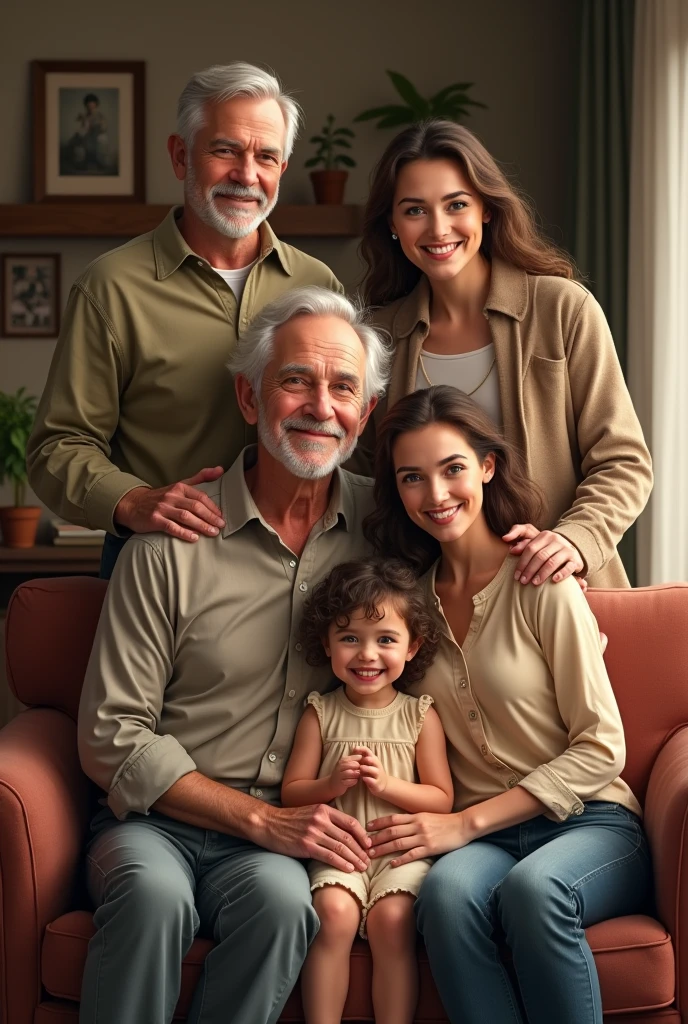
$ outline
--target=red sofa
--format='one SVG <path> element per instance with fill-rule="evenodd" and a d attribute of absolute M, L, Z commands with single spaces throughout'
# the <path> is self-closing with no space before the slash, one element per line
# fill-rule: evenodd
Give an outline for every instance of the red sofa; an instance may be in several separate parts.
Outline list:
<path fill-rule="evenodd" d="M 94 804 L 94 790 L 81 771 L 77 754 L 75 723 L 80 689 L 106 585 L 99 580 L 75 577 L 25 582 L 14 594 L 8 609 L 6 628 L 8 678 L 15 695 L 29 707 L 0 731 L 0 1020 L 7 1024 L 77 1024 L 81 977 L 88 940 L 94 929 L 81 881 L 83 845 Z M 626 729 L 628 753 L 624 775 L 643 805 L 654 860 L 656 917 L 638 915 L 606 921 L 587 930 L 600 975 L 606 1021 L 611 1024 L 688 1024 L 688 932 L 688 846 L 688 585 L 677 584 L 627 591 L 591 591 L 588 599 L 610 641 L 606 659 Z M 372 1021 L 369 956 L 365 944 L 357 941 L 352 954 L 351 985 L 344 1020 Z M 197 938 L 184 965 L 182 989 L 175 1020 L 184 1020 L 210 941 Z M 421 949 L 421 992 L 416 1021 L 420 1024 L 446 1021 Z M 299 994 L 294 991 L 280 1020 L 302 1022 Z"/>

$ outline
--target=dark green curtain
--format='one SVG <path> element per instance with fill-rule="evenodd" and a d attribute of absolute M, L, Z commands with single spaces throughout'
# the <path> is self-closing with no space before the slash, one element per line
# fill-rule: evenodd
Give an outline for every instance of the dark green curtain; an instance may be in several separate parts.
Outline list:
<path fill-rule="evenodd" d="M 627 364 L 627 299 L 630 180 L 630 144 L 634 0 L 582 0 L 581 50 L 573 254 L 586 283 L 605 311 L 624 372 Z M 632 529 L 622 540 L 619 550 L 632 584 L 635 580 L 635 537 Z"/>

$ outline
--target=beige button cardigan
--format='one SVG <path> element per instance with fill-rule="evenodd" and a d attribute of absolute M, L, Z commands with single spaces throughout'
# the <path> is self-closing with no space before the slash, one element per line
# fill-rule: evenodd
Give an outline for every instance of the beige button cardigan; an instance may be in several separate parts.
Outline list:
<path fill-rule="evenodd" d="M 504 435 L 523 451 L 530 476 L 540 485 L 546 497 L 546 512 L 541 526 L 563 534 L 577 547 L 585 562 L 585 575 L 592 586 L 629 586 L 616 546 L 622 536 L 643 510 L 652 486 L 651 460 L 622 373 L 606 319 L 594 297 L 581 284 L 558 277 L 530 275 L 495 258 L 485 311 L 495 347 Z M 374 325 L 389 332 L 396 347 L 388 398 L 376 409 L 375 418 L 349 468 L 360 473 L 371 472 L 370 458 L 375 428 L 386 408 L 416 388 L 419 354 L 429 330 L 430 287 L 424 276 L 411 294 L 375 312 Z"/>

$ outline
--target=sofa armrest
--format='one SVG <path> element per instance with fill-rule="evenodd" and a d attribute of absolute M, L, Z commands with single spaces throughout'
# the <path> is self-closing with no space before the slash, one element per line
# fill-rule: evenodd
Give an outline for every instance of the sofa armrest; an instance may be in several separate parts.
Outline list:
<path fill-rule="evenodd" d="M 38 708 L 21 712 L 0 733 L 0 1019 L 17 1024 L 33 1024 L 35 1008 L 41 997 L 40 968 L 41 943 L 47 923 L 71 908 L 89 816 L 90 785 L 80 766 L 77 751 L 76 724 L 65 714 L 54 709 Z"/>
<path fill-rule="evenodd" d="M 652 854 L 656 903 L 658 916 L 672 937 L 675 952 L 677 1001 L 679 1008 L 688 1006 L 688 941 L 681 941 L 688 931 L 688 726 L 682 726 L 672 733 L 659 752 L 651 771 L 645 803 L 644 822 Z M 681 987 L 681 978 L 687 982 Z"/>

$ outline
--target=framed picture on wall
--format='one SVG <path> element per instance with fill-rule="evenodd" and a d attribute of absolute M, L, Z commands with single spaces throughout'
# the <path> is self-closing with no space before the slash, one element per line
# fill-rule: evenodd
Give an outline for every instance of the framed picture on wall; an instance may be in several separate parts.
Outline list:
<path fill-rule="evenodd" d="M 80 200 L 145 202 L 145 63 L 140 62 L 33 61 L 32 66 L 33 90 L 33 152 L 34 201 Z"/>
<path fill-rule="evenodd" d="M 60 308 L 60 254 L 46 254 L 22 253 L 22 254 L 2 254 L 1 272 L 0 309 L 1 320 L 0 335 L 11 338 L 55 338 L 59 332 Z"/>

